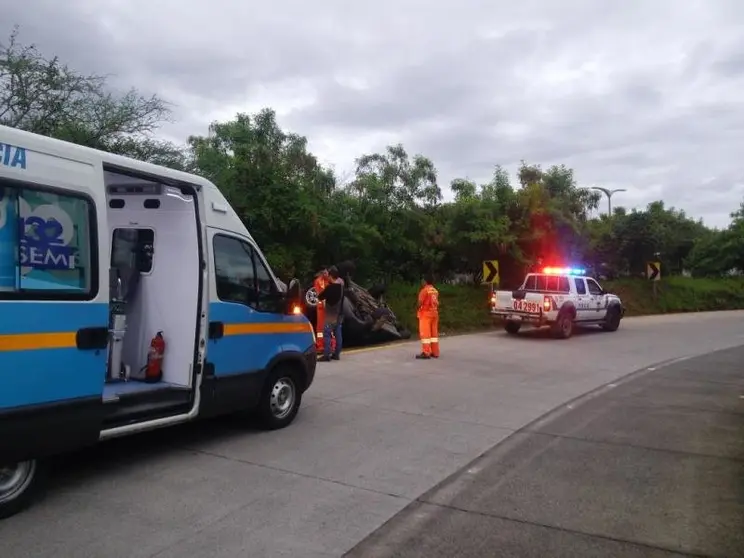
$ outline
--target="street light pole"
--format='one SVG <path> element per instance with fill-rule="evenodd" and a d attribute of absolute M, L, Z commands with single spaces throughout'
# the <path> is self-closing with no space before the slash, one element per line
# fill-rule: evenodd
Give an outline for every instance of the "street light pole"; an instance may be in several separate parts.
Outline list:
<path fill-rule="evenodd" d="M 624 189 L 617 189 L 611 190 L 606 188 L 594 186 L 590 189 L 596 190 L 602 192 L 607 196 L 608 202 L 608 216 L 612 217 L 612 212 L 611 199 L 612 195 L 618 192 L 623 192 L 628 190 Z"/>

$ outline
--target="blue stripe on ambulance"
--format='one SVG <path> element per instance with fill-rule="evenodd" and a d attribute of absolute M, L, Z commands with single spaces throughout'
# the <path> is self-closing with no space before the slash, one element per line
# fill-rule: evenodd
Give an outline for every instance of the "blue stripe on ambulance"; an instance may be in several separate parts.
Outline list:
<path fill-rule="evenodd" d="M 0 318 L 0 368 L 0 409 L 4 409 L 101 395 L 105 381 L 107 351 L 78 350 L 72 341 L 71 346 L 60 348 L 43 348 L 44 340 L 39 343 L 40 348 L 15 350 L 7 343 L 8 335 L 58 333 L 74 333 L 82 327 L 107 327 L 109 306 L 105 303 L 81 302 L 16 302 L 4 301 Z M 34 338 L 30 336 L 28 344 L 34 345 Z"/>
<path fill-rule="evenodd" d="M 243 334 L 226 335 L 219 339 L 209 340 L 206 358 L 208 362 L 214 364 L 216 377 L 262 371 L 276 355 L 286 351 L 304 352 L 315 343 L 310 324 L 304 316 L 259 312 L 243 304 L 224 302 L 211 302 L 209 308 L 209 322 L 222 322 L 226 328 L 231 325 L 248 324 L 265 325 L 268 332 L 254 332 Z M 270 332 L 272 324 L 306 324 L 308 328 L 295 332 Z"/>

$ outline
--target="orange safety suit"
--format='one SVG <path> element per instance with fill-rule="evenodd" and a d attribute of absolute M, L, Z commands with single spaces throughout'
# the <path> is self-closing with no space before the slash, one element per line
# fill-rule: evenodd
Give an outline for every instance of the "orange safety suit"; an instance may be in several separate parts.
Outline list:
<path fill-rule="evenodd" d="M 418 295 L 418 306 L 417 315 L 419 326 L 419 334 L 422 346 L 422 354 L 436 358 L 439 357 L 439 294 L 437 289 L 431 283 L 423 286 Z"/>
<path fill-rule="evenodd" d="M 324 343 L 324 336 L 323 332 L 324 328 L 325 312 L 325 302 L 318 300 L 316 308 L 316 325 L 315 329 L 316 335 L 316 351 L 323 351 Z M 313 287 L 318 295 L 330 284 L 330 278 L 324 273 L 316 277 L 313 283 Z"/>

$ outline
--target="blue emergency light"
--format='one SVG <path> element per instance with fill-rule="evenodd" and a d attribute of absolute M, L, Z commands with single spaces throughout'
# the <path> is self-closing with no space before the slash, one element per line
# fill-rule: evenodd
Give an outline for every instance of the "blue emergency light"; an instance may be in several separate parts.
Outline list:
<path fill-rule="evenodd" d="M 542 270 L 544 274 L 553 275 L 585 275 L 586 270 L 581 268 L 567 267 L 546 267 Z"/>

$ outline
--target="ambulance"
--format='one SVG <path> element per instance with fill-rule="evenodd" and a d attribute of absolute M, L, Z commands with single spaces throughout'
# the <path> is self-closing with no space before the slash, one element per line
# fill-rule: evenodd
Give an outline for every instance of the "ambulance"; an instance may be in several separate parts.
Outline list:
<path fill-rule="evenodd" d="M 312 325 L 302 313 L 302 289 L 295 279 L 282 289 L 255 240 L 216 186 L 202 177 L 0 126 L 0 517 L 8 517 L 27 506 L 41 487 L 46 458 L 105 440 L 218 415 L 251 411 L 267 429 L 284 428 L 293 421 L 316 372 L 316 355 Z"/>

